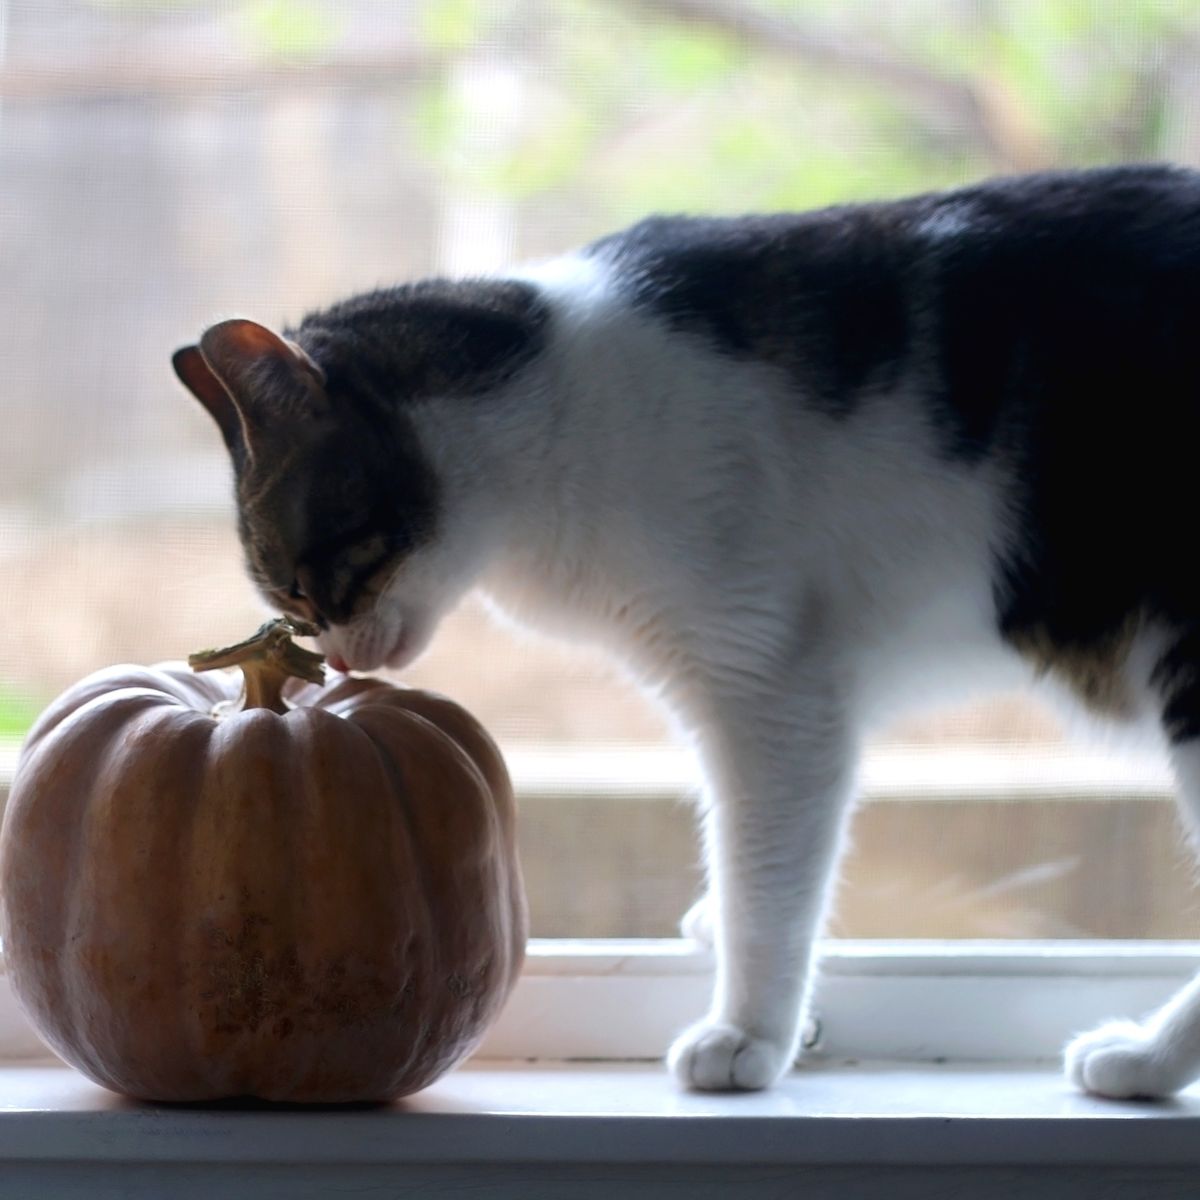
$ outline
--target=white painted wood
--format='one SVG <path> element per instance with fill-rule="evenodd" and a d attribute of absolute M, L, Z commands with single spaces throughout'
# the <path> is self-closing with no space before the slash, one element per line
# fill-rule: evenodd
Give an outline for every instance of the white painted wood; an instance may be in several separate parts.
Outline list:
<path fill-rule="evenodd" d="M 1138 1016 L 1159 1005 L 1200 966 L 1200 947 L 1190 943 L 1005 942 L 827 942 L 814 1004 L 821 1031 L 816 1052 L 832 1056 L 914 1060 L 1006 1061 L 1016 1057 L 1054 1062 L 1070 1035 L 1115 1015 Z M 675 1033 L 706 1010 L 712 959 L 681 941 L 564 943 L 546 941 L 531 946 L 527 967 L 509 1004 L 479 1050 L 483 1057 L 659 1059 Z"/>
<path fill-rule="evenodd" d="M 1108 1163 L 1194 1164 L 1200 1168 L 1200 1092 L 1192 1088 L 1171 1105 L 1106 1101 L 1073 1092 L 1055 1073 L 1026 1066 L 979 1068 L 886 1064 L 832 1065 L 795 1071 L 770 1092 L 726 1094 L 684 1092 L 654 1066 L 633 1064 L 528 1065 L 507 1062 L 469 1065 L 453 1071 L 420 1094 L 391 1105 L 283 1109 L 266 1105 L 172 1106 L 129 1103 L 62 1067 L 0 1069 L 0 1161 L 131 1162 L 341 1163 L 450 1162 L 465 1164 L 616 1162 L 811 1165 L 863 1164 L 924 1165 Z"/>
<path fill-rule="evenodd" d="M 963 747 L 879 747 L 866 754 L 860 774 L 860 789 L 864 802 L 927 800 L 962 803 L 974 798 L 1035 802 L 1042 799 L 1111 800 L 1166 800 L 1171 795 L 1171 782 L 1165 762 L 1153 755 L 1118 754 L 1092 748 L 1081 750 L 1070 746 L 1020 747 L 979 745 Z M 698 792 L 700 776 L 694 757 L 683 748 L 615 744 L 592 749 L 517 743 L 503 747 L 518 796 L 584 795 L 602 800 L 606 795 L 685 798 Z M 0 792 L 8 789 L 16 765 L 18 745 L 0 741 Z"/>
<path fill-rule="evenodd" d="M 635 1200 L 883 1200 L 1083 1200 L 1195 1200 L 1196 1176 L 1192 1166 L 1172 1166 L 960 1167 L 730 1167 L 678 1164 L 523 1164 L 488 1167 L 404 1162 L 393 1165 L 330 1164 L 315 1168 L 275 1164 L 237 1165 L 173 1164 L 18 1164 L 0 1176 L 0 1200 L 213 1200 L 327 1200 L 334 1196 L 378 1197 L 382 1200 Z"/>
<path fill-rule="evenodd" d="M 616 1064 L 531 1067 L 508 1063 L 462 1067 L 406 1102 L 373 1107 L 290 1110 L 255 1106 L 171 1107 L 128 1103 L 62 1068 L 0 1069 L 0 1200 L 139 1200 L 233 1198 L 309 1200 L 336 1195 L 369 1195 L 408 1200 L 435 1195 L 441 1200 L 784 1200 L 931 1200 L 935 1197 L 1010 1200 L 1016 1188 L 1024 1200 L 1161 1200 L 1194 1196 L 1200 1164 L 1200 1093 L 1188 1092 L 1171 1106 L 1106 1102 L 1069 1092 L 1055 1074 L 1031 1069 L 914 1068 L 883 1064 L 796 1071 L 770 1094 L 682 1094 L 658 1068 Z"/>
<path fill-rule="evenodd" d="M 922 799 L 961 803 L 973 798 L 1030 801 L 1048 798 L 1089 800 L 1168 799 L 1172 786 L 1167 764 L 1158 756 L 1069 746 L 1018 747 L 985 744 L 960 747 L 877 747 L 867 752 L 858 778 L 864 802 Z M 683 748 L 614 745 L 587 749 L 534 745 L 510 745 L 503 748 L 519 795 L 690 795 L 699 792 L 700 774 L 695 758 Z"/>

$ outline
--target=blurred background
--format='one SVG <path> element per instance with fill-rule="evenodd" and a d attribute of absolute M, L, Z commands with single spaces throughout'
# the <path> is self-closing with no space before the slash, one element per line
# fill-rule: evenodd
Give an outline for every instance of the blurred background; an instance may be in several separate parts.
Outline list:
<path fill-rule="evenodd" d="M 0 649 L 0 793 L 29 720 L 62 687 L 103 664 L 171 658 L 246 635 L 265 614 L 241 574 L 225 453 L 210 419 L 173 379 L 169 354 L 215 319 L 241 314 L 279 325 L 345 294 L 432 273 L 471 274 L 566 249 L 655 210 L 722 212 L 800 208 L 946 186 L 998 172 L 1132 160 L 1200 161 L 1200 5 L 1178 0 L 365 0 L 0 0 L 0 554 L 5 600 Z M 1049 715 L 1021 697 L 1004 697 L 894 728 L 873 747 L 832 933 L 852 937 L 1200 937 L 1200 910 L 1158 762 L 1109 759 L 1070 745 Z M 469 600 L 405 681 L 445 691 L 474 710 L 501 739 L 520 785 L 522 849 L 537 936 L 669 936 L 701 884 L 691 809 L 696 770 L 657 711 L 602 659 L 499 629 Z"/>

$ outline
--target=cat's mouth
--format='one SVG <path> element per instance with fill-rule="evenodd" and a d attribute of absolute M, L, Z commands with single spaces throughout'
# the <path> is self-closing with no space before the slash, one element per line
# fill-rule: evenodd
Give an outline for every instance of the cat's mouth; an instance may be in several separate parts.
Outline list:
<path fill-rule="evenodd" d="M 326 661 L 333 670 L 345 673 L 351 671 L 370 671 L 385 667 L 396 671 L 410 664 L 423 650 L 428 641 L 428 636 L 423 636 L 412 624 L 407 624 L 388 641 L 381 637 L 359 638 L 351 639 L 350 644 L 338 649 L 330 649 L 326 655 Z"/>
<path fill-rule="evenodd" d="M 385 666 L 396 668 L 405 665 L 410 661 L 406 654 L 406 638 L 402 634 L 389 650 L 382 652 L 374 652 L 348 651 L 344 654 L 334 651 L 326 655 L 326 662 L 334 670 L 343 673 L 351 671 L 368 672 Z"/>
<path fill-rule="evenodd" d="M 406 627 L 400 631 L 394 640 L 391 647 L 384 655 L 383 664 L 393 669 L 399 669 L 407 665 L 413 657 L 409 651 L 411 640 L 409 631 Z"/>

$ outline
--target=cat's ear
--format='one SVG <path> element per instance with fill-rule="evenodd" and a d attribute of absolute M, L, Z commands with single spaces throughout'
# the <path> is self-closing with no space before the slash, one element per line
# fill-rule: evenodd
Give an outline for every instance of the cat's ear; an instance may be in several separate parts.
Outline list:
<path fill-rule="evenodd" d="M 244 445 L 245 431 L 242 418 L 229 392 L 209 366 L 198 346 L 190 345 L 178 349 L 172 357 L 172 364 L 179 379 L 204 406 L 216 422 L 228 447 L 232 450 L 235 446 Z"/>
<path fill-rule="evenodd" d="M 251 444 L 258 438 L 270 436 L 282 419 L 293 423 L 322 409 L 325 403 L 324 376 L 320 368 L 297 344 L 250 320 L 236 319 L 222 322 L 209 328 L 200 338 L 199 349 L 207 365 L 230 395 L 243 425 L 247 441 Z"/>
<path fill-rule="evenodd" d="M 181 348 L 172 358 L 177 375 L 216 420 L 228 448 L 252 454 L 254 444 L 270 437 L 282 418 L 293 423 L 324 406 L 324 373 L 300 346 L 245 318 L 217 323 L 204 332 L 198 345 Z"/>

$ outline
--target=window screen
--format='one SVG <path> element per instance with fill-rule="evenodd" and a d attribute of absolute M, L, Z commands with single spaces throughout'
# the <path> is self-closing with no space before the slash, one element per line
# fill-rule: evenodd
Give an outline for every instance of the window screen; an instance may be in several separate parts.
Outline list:
<path fill-rule="evenodd" d="M 65 685 L 103 664 L 171 658 L 246 635 L 264 615 L 240 569 L 225 453 L 207 416 L 173 379 L 169 354 L 215 319 L 240 314 L 278 325 L 345 294 L 433 272 L 472 273 L 559 251 L 655 210 L 719 212 L 796 208 L 956 184 L 996 172 L 1127 159 L 1198 158 L 1200 9 L 1152 0 L 896 0 L 738 4 L 730 0 L 229 0 L 0 0 L 0 563 L 6 575 L 0 685 L 0 761 L 7 762 L 34 713 Z M 1100 779 L 1075 757 L 1050 716 L 1017 696 L 895 727 L 875 744 L 833 931 L 848 937 L 1195 937 L 1200 919 L 1159 766 Z M 520 838 L 538 936 L 668 936 L 701 885 L 690 796 L 695 772 L 654 706 L 597 654 L 507 633 L 470 600 L 405 680 L 444 691 L 474 710 L 499 737 L 522 784 Z"/>

